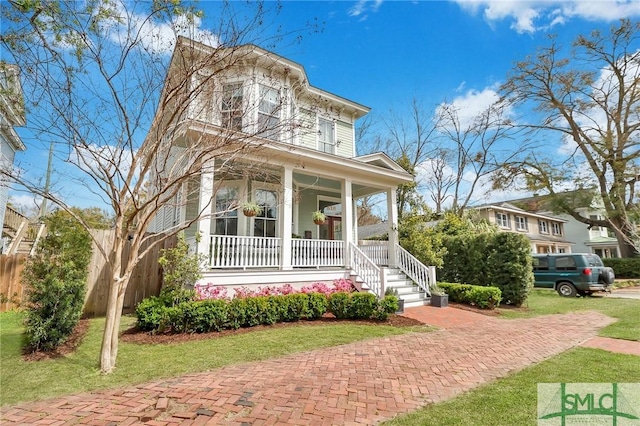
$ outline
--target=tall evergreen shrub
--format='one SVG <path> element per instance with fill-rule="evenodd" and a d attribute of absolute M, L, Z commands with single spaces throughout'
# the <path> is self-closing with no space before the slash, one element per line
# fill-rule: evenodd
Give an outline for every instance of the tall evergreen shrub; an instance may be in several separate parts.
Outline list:
<path fill-rule="evenodd" d="M 92 252 L 92 245 L 90 235 L 80 223 L 63 211 L 56 211 L 44 219 L 47 229 L 47 234 L 38 244 L 34 256 L 29 258 L 23 271 L 22 280 L 27 290 L 26 315 L 26 347 L 31 351 L 54 349 L 67 340 L 80 319 L 83 307 L 89 264 Z"/>

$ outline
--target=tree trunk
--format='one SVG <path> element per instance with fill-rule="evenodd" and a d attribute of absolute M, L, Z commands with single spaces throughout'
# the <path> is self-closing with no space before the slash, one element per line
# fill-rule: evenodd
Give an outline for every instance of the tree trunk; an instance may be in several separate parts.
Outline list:
<path fill-rule="evenodd" d="M 102 373 L 108 374 L 112 372 L 115 367 L 116 363 L 118 348 L 120 323 L 124 301 L 125 294 L 129 279 L 131 275 L 128 267 L 124 273 L 122 273 L 123 255 L 126 237 L 120 237 L 116 228 L 116 233 L 115 240 L 113 244 L 113 256 L 109 271 L 112 278 L 110 285 L 107 306 L 107 310 L 100 357 L 100 368 Z"/>
<path fill-rule="evenodd" d="M 110 286 L 105 326 L 102 342 L 100 361 L 100 366 L 101 372 L 107 374 L 112 372 L 115 367 L 118 349 L 120 321 L 123 307 L 125 290 L 122 285 L 122 278 L 114 278 Z"/>

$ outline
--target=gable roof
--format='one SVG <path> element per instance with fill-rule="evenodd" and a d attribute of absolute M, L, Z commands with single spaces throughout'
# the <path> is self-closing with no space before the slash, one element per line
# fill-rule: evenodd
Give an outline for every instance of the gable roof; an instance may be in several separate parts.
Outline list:
<path fill-rule="evenodd" d="M 353 157 L 355 160 L 391 170 L 401 172 L 407 172 L 400 165 L 383 152 L 378 152 L 369 154 Z"/>

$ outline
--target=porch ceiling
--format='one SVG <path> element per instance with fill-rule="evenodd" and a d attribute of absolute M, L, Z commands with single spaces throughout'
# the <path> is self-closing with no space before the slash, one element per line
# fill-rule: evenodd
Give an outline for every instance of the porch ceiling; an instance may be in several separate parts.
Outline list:
<path fill-rule="evenodd" d="M 295 172 L 293 177 L 296 184 L 303 187 L 323 189 L 340 193 L 341 191 L 341 184 L 339 180 L 307 174 Z M 352 193 L 354 197 L 358 198 L 383 192 L 386 188 L 377 187 L 355 183 L 352 185 Z"/>

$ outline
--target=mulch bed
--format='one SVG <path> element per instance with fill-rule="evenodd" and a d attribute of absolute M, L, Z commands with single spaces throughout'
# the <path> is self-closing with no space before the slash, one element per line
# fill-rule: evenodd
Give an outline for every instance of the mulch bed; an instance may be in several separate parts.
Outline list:
<path fill-rule="evenodd" d="M 303 320 L 294 322 L 284 322 L 271 325 L 261 325 L 248 328 L 225 330 L 217 332 L 201 333 L 164 333 L 150 334 L 134 328 L 125 331 L 121 336 L 120 341 L 139 344 L 148 344 L 177 343 L 197 340 L 218 338 L 227 336 L 254 332 L 266 329 L 280 328 L 304 325 L 305 326 L 317 326 L 332 323 L 349 322 L 351 323 L 373 325 L 385 325 L 397 327 L 402 327 L 421 326 L 425 324 L 417 320 L 397 315 L 390 315 L 386 321 L 364 320 L 341 320 L 337 319 L 330 314 L 326 314 L 322 318 L 312 321 L 307 321 Z"/>
<path fill-rule="evenodd" d="M 80 344 L 87 333 L 90 325 L 90 319 L 81 319 L 75 328 L 68 340 L 53 351 L 49 351 L 23 352 L 23 359 L 26 361 L 36 361 L 59 358 L 65 356 L 74 352 Z"/>
<path fill-rule="evenodd" d="M 288 323 L 278 323 L 268 326 L 264 325 L 234 330 L 224 330 L 219 332 L 199 333 L 183 333 L 179 334 L 165 333 L 151 334 L 132 328 L 122 333 L 120 341 L 138 344 L 152 344 L 175 343 L 217 338 L 239 334 L 249 333 L 270 328 L 281 328 L 301 325 L 310 326 L 317 326 L 329 323 L 346 322 L 373 325 L 384 325 L 398 327 L 424 326 L 424 324 L 417 320 L 399 315 L 392 314 L 386 321 L 364 320 L 338 320 L 329 313 L 316 321 L 300 321 Z M 54 351 L 46 352 L 32 352 L 23 354 L 23 360 L 28 361 L 36 361 L 48 359 L 53 359 L 65 356 L 75 351 L 88 331 L 90 319 L 81 319 L 68 340 Z M 488 316 L 500 316 L 500 312 L 496 310 L 483 310 L 471 306 L 455 303 L 449 303 L 449 307 L 476 312 Z M 507 307 L 503 305 L 501 309 Z"/>

